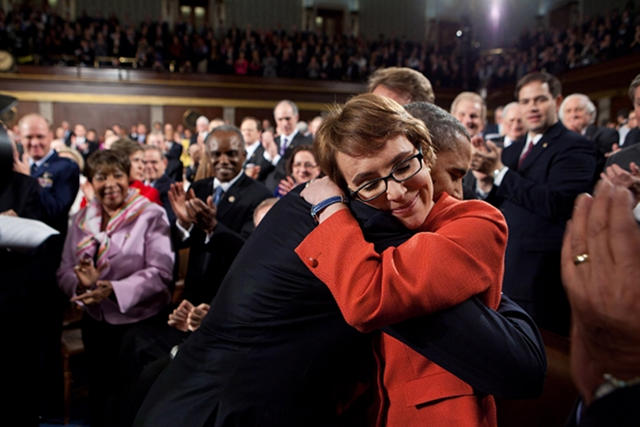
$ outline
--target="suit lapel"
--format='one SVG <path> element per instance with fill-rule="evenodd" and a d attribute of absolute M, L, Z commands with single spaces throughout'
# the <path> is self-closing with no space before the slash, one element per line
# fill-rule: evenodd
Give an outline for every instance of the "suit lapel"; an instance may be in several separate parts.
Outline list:
<path fill-rule="evenodd" d="M 250 179 L 243 174 L 223 195 L 218 205 L 217 212 L 218 218 L 224 216 L 227 212 L 231 210 L 234 205 L 239 201 L 245 182 L 245 179 Z"/>
<path fill-rule="evenodd" d="M 511 169 L 517 170 L 518 163 L 520 154 L 524 147 L 526 141 L 526 137 L 518 140 L 514 142 L 508 147 L 504 150 L 502 156 L 502 163 Z"/>
<path fill-rule="evenodd" d="M 547 150 L 553 140 L 555 140 L 562 131 L 564 129 L 560 122 L 557 122 L 546 131 L 538 142 L 533 148 L 529 155 L 523 161 L 519 171 L 523 171 L 527 169 L 534 164 L 536 160 L 541 154 Z"/>

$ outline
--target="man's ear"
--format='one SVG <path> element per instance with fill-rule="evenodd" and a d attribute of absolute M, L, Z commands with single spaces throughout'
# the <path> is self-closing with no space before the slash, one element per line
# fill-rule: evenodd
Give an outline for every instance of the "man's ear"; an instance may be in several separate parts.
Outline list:
<path fill-rule="evenodd" d="M 560 111 L 560 107 L 562 103 L 563 99 L 563 97 L 562 95 L 558 95 L 555 99 L 556 105 L 556 111 L 558 112 Z"/>

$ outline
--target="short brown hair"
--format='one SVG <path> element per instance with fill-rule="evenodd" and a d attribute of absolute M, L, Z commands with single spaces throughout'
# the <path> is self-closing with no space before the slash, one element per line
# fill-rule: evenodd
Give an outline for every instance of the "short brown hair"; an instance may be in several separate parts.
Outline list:
<path fill-rule="evenodd" d="M 635 102 L 635 98 L 634 100 L 636 90 L 640 85 L 640 74 L 639 74 L 635 76 L 635 77 L 632 81 L 629 87 L 628 93 L 631 101 L 633 105 Z"/>
<path fill-rule="evenodd" d="M 104 169 L 111 171 L 118 170 L 122 172 L 127 176 L 129 176 L 130 164 L 129 156 L 123 152 L 110 149 L 93 152 L 87 159 L 85 174 L 90 182 L 94 176 L 99 170 Z"/>
<path fill-rule="evenodd" d="M 533 82 L 539 82 L 542 84 L 547 83 L 550 92 L 553 98 L 557 98 L 562 92 L 562 87 L 560 82 L 558 78 L 548 73 L 544 72 L 532 72 L 522 77 L 517 83 L 515 90 L 515 99 L 518 100 L 519 98 L 519 93 L 523 86 Z"/>
<path fill-rule="evenodd" d="M 403 135 L 417 148 L 421 147 L 426 165 L 431 165 L 435 159 L 430 136 L 426 127 L 422 121 L 413 117 L 396 102 L 390 99 L 371 94 L 362 94 L 351 99 L 343 106 L 334 105 L 329 114 L 320 127 L 315 139 L 316 158 L 323 172 L 347 192 L 347 186 L 345 180 L 337 165 L 336 156 L 338 152 L 353 156 L 366 156 L 371 155 L 381 150 L 389 139 Z"/>
<path fill-rule="evenodd" d="M 140 151 L 144 151 L 144 147 L 138 143 L 131 140 L 127 138 L 120 138 L 112 143 L 110 149 L 116 151 L 120 152 L 124 154 L 128 157 L 134 153 Z"/>
<path fill-rule="evenodd" d="M 376 70 L 370 77 L 368 83 L 368 92 L 373 92 L 377 86 L 383 85 L 410 98 L 410 102 L 417 102 L 421 101 L 433 103 L 435 100 L 435 95 L 430 81 L 421 73 L 413 69 L 405 67 L 390 67 Z"/>

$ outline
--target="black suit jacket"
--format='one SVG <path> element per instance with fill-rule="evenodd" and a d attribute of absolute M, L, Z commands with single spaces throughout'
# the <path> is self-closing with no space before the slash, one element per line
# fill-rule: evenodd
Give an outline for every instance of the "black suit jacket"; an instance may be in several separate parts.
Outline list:
<path fill-rule="evenodd" d="M 188 269 L 185 279 L 185 297 L 193 303 L 210 302 L 217 291 L 228 269 L 244 241 L 253 232 L 253 212 L 258 204 L 266 198 L 270 197 L 269 191 L 261 184 L 243 174 L 229 189 L 223 196 L 218 206 L 217 217 L 218 223 L 208 243 L 204 243 L 207 235 L 197 227 L 193 228 L 187 241 L 181 242 L 178 235 L 173 240 L 177 247 L 189 247 Z M 204 201 L 213 194 L 213 177 L 195 182 L 192 186 L 195 195 Z"/>
<path fill-rule="evenodd" d="M 577 422 L 576 407 L 570 417 L 567 423 L 567 427 L 606 427 L 610 426 L 623 427 L 636 427 L 640 425 L 640 407 L 638 403 L 640 400 L 640 384 L 635 386 L 619 389 L 601 398 L 594 401 L 587 407 L 583 409 L 580 415 L 580 423 Z"/>
<path fill-rule="evenodd" d="M 260 167 L 260 172 L 256 180 L 262 183 L 265 183 L 266 178 L 273 169 L 273 165 L 269 161 L 264 158 L 264 147 L 260 144 L 252 154 L 251 156 L 246 159 L 243 165 L 243 169 L 247 164 L 253 164 Z"/>
<path fill-rule="evenodd" d="M 290 142 L 287 147 L 284 154 L 275 166 L 267 161 L 264 165 L 265 166 L 263 181 L 265 185 L 271 192 L 273 194 L 281 180 L 286 177 L 286 164 L 296 146 L 303 145 L 311 145 L 313 142 L 312 138 L 305 136 L 299 132 L 298 132 Z M 275 140 L 279 148 L 281 136 L 278 136 Z M 259 179 L 263 176 L 263 171 L 261 168 L 261 173 Z"/>
<path fill-rule="evenodd" d="M 174 224 L 176 219 L 176 218 L 168 198 L 168 192 L 171 185 L 176 181 L 168 177 L 166 173 L 158 179 L 152 183 L 152 186 L 158 191 L 160 198 L 162 204 L 167 214 L 168 219 L 170 224 Z"/>
<path fill-rule="evenodd" d="M 30 176 L 11 171 L 8 179 L 0 190 L 0 213 L 12 209 L 16 212 L 19 217 L 34 219 L 41 219 L 43 213 L 43 209 L 40 198 L 40 188 L 36 179 Z"/>
<path fill-rule="evenodd" d="M 505 270 L 503 291 L 526 309 L 541 327 L 564 335 L 568 334 L 569 308 L 560 278 L 560 251 L 566 222 L 571 216 L 574 201 L 579 193 L 591 191 L 596 164 L 593 144 L 576 133 L 568 130 L 558 122 L 547 130 L 520 166 L 518 162 L 526 141 L 526 136 L 503 151 L 502 162 L 510 168 L 499 186 L 494 186 L 487 200 L 502 210 L 509 228 L 509 234 L 505 259 Z"/>
<path fill-rule="evenodd" d="M 166 171 L 165 170 L 166 175 L 175 181 L 183 181 L 183 165 L 180 159 L 183 149 L 182 145 L 178 143 L 174 142 L 171 147 L 169 151 L 166 155 L 167 161 L 168 161 Z"/>
<path fill-rule="evenodd" d="M 640 143 L 640 127 L 635 127 L 630 130 L 627 134 L 624 141 L 623 148 L 626 148 L 634 145 Z"/>
<path fill-rule="evenodd" d="M 596 149 L 597 162 L 596 173 L 594 179 L 594 184 L 599 178 L 599 174 L 603 171 L 606 160 L 605 154 L 611 152 L 614 143 L 618 145 L 619 139 L 619 135 L 617 130 L 605 127 L 601 127 L 593 125 L 589 125 L 585 132 L 585 137 L 594 143 L 595 151 Z"/>
<path fill-rule="evenodd" d="M 275 205 L 244 245 L 226 277 L 203 324 L 182 346 L 176 358 L 156 381 L 138 414 L 135 425 L 162 426 L 167 425 L 320 426 L 351 426 L 366 425 L 365 409 L 371 402 L 369 394 L 356 394 L 357 384 L 370 384 L 375 367 L 372 360 L 371 335 L 358 333 L 346 323 L 326 286 L 315 277 L 298 258 L 293 250 L 316 224 L 309 214 L 310 205 L 298 196 L 299 186 Z M 422 319 L 433 323 L 435 330 L 406 321 L 395 330 L 394 336 L 408 343 L 417 336 L 424 348 L 424 354 L 447 367 L 456 366 L 461 378 L 480 381 L 476 384 L 484 391 L 516 392 L 519 396 L 540 391 L 544 374 L 545 359 L 539 336 L 525 314 L 515 306 L 511 306 L 521 317 L 513 324 L 477 301 L 470 300 L 457 307 Z M 397 224 L 373 218 L 371 224 L 383 227 L 378 238 L 390 245 L 398 235 Z M 450 335 L 445 326 L 455 326 Z M 475 343 L 467 347 L 467 336 Z M 518 372 L 509 371 L 516 364 Z"/>
<path fill-rule="evenodd" d="M 614 154 L 608 158 L 605 167 L 611 166 L 612 164 L 616 164 L 628 171 L 630 171 L 629 163 L 634 162 L 640 166 L 640 144 L 634 144 L 629 147 L 624 147 L 619 151 Z"/>

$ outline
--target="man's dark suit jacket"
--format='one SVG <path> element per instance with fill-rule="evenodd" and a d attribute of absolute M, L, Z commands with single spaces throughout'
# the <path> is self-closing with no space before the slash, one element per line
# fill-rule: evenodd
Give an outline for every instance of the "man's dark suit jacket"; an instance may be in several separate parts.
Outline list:
<path fill-rule="evenodd" d="M 595 400 L 587 407 L 583 409 L 578 422 L 577 417 L 575 409 L 567 422 L 567 427 L 606 427 L 610 426 L 623 427 L 636 427 L 640 425 L 640 396 L 640 385 L 635 385 L 630 387 L 619 389 L 601 398 Z"/>
<path fill-rule="evenodd" d="M 611 166 L 612 164 L 616 164 L 628 171 L 630 171 L 629 163 L 633 162 L 640 166 L 640 144 L 635 144 L 628 147 L 624 147 L 619 151 L 614 154 L 608 158 L 605 167 Z"/>
<path fill-rule="evenodd" d="M 183 179 L 183 165 L 180 159 L 183 149 L 182 145 L 178 143 L 174 142 L 171 147 L 168 153 L 166 153 L 166 157 L 168 162 L 167 167 L 165 172 L 167 176 L 168 176 L 175 181 L 181 182 Z"/>
<path fill-rule="evenodd" d="M 509 228 L 509 234 L 506 252 L 503 291 L 526 309 L 541 327 L 564 335 L 568 334 L 569 308 L 560 278 L 560 251 L 566 222 L 571 216 L 574 200 L 580 193 L 591 191 L 596 162 L 593 144 L 578 134 L 568 130 L 559 121 L 548 129 L 519 167 L 519 158 L 526 141 L 526 135 L 503 151 L 502 160 L 509 169 L 499 186 L 494 186 L 487 200 L 502 210 Z"/>
<path fill-rule="evenodd" d="M 275 166 L 271 163 L 267 162 L 263 164 L 264 170 L 261 170 L 258 180 L 262 181 L 271 192 L 273 194 L 281 180 L 286 177 L 286 164 L 296 146 L 305 145 L 311 145 L 313 142 L 312 137 L 303 136 L 299 131 L 289 143 L 284 154 Z M 281 136 L 278 136 L 275 141 L 279 148 L 280 146 Z"/>
<path fill-rule="evenodd" d="M 640 127 L 635 127 L 630 130 L 627 134 L 624 141 L 622 148 L 626 148 L 637 144 L 640 143 Z"/>
<path fill-rule="evenodd" d="M 269 161 L 264 158 L 264 147 L 260 144 L 252 154 L 251 156 L 246 159 L 243 165 L 243 169 L 247 164 L 253 164 L 260 167 L 260 172 L 257 178 L 257 181 L 264 183 L 266 178 L 273 169 L 273 165 Z"/>
<path fill-rule="evenodd" d="M 44 208 L 44 222 L 61 232 L 64 237 L 68 224 L 68 213 L 70 208 L 74 201 L 79 188 L 79 168 L 77 164 L 69 159 L 60 157 L 55 151 L 51 156 L 30 175 L 37 179 L 42 189 L 41 194 L 41 202 Z"/>
<path fill-rule="evenodd" d="M 34 219 L 41 219 L 43 212 L 40 196 L 40 188 L 36 179 L 32 177 L 17 172 L 11 171 L 7 180 L 0 189 L 0 213 L 12 209 L 16 212 L 19 217 Z"/>
<path fill-rule="evenodd" d="M 168 192 L 171 185 L 176 181 L 168 177 L 165 172 L 160 178 L 153 182 L 152 181 L 152 186 L 158 191 L 162 205 L 166 212 L 170 224 L 174 224 L 176 219 L 175 215 L 172 209 L 168 196 Z"/>
<path fill-rule="evenodd" d="M 619 135 L 617 130 L 611 128 L 595 126 L 596 125 L 589 125 L 585 132 L 585 137 L 594 143 L 594 146 L 596 151 L 597 161 L 596 174 L 594 178 L 594 182 L 597 182 L 600 173 L 604 168 L 606 160 L 605 154 L 611 152 L 613 144 L 617 144 L 619 141 Z"/>
<path fill-rule="evenodd" d="M 229 189 L 223 196 L 217 208 L 217 215 L 218 223 L 208 243 L 205 244 L 205 232 L 194 226 L 188 241 L 177 243 L 177 246 L 190 246 L 187 273 L 185 279 L 185 298 L 195 298 L 191 303 L 210 302 L 217 291 L 231 263 L 244 241 L 253 231 L 253 212 L 259 203 L 270 196 L 269 191 L 261 184 L 243 174 Z M 206 203 L 207 197 L 213 194 L 213 178 L 208 178 L 196 182 L 192 185 L 195 195 Z"/>
<path fill-rule="evenodd" d="M 177 356 L 154 384 L 137 416 L 135 425 L 158 426 L 173 425 L 208 426 L 353 426 L 368 425 L 364 410 L 371 402 L 369 393 L 356 393 L 359 384 L 370 384 L 374 369 L 371 335 L 361 334 L 346 324 L 327 287 L 315 277 L 297 257 L 293 250 L 316 225 L 309 213 L 310 207 L 299 195 L 299 186 L 277 203 L 244 245 L 226 277 L 203 324 L 182 346 Z M 522 310 L 511 304 L 509 310 L 519 320 L 513 323 L 472 299 L 454 308 L 422 319 L 420 325 L 408 321 L 396 328 L 394 336 L 406 342 L 420 340 L 425 355 L 470 382 L 482 392 L 523 396 L 540 392 L 546 363 L 540 338 Z M 371 225 L 383 227 L 377 237 L 380 242 L 399 244 L 411 234 L 406 231 L 398 240 L 398 230 L 392 221 L 381 221 L 374 217 Z"/>

